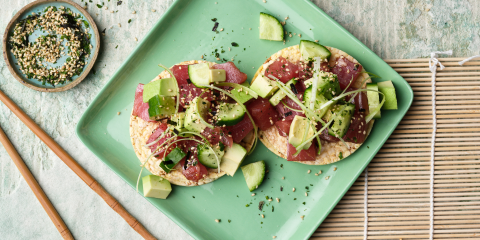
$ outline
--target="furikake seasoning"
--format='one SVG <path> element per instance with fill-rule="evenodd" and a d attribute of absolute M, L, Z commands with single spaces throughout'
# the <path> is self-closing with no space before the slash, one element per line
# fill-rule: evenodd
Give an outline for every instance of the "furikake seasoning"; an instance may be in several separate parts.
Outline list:
<path fill-rule="evenodd" d="M 44 85 L 48 83 L 54 86 L 72 80 L 72 77 L 81 74 L 92 49 L 90 42 L 89 25 L 87 21 L 83 20 L 82 15 L 72 12 L 69 8 L 52 6 L 45 8 L 44 13 L 33 13 L 16 24 L 14 30 L 10 35 L 9 43 L 10 49 L 18 62 L 17 64 L 23 74 L 32 79 L 36 79 Z M 36 29 L 46 34 L 40 36 L 32 42 L 29 41 L 29 37 Z M 47 65 L 56 63 L 61 56 L 68 56 L 65 63 L 61 66 L 55 67 Z"/>

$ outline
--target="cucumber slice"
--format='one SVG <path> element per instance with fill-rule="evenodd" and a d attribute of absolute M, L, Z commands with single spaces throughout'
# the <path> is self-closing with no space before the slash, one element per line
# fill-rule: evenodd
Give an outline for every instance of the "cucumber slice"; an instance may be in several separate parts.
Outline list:
<path fill-rule="evenodd" d="M 353 116 L 355 109 L 355 105 L 351 103 L 347 103 L 343 104 L 338 104 L 333 107 L 326 115 L 327 120 L 330 121 L 333 117 L 337 117 L 336 118 L 331 126 L 328 131 L 329 135 L 341 138 L 345 135 L 350 125 L 352 116 Z M 344 109 L 341 113 L 340 117 L 338 115 L 342 109 Z"/>
<path fill-rule="evenodd" d="M 324 108 L 320 110 L 321 106 L 328 102 L 328 100 L 322 93 L 321 94 L 322 90 L 321 88 L 318 89 L 315 100 L 312 99 L 312 86 L 311 86 L 306 89 L 304 93 L 303 98 L 304 99 L 306 104 L 310 104 L 311 101 L 315 102 L 314 103 L 314 111 L 316 115 L 316 119 L 317 121 L 322 118 L 329 109 L 330 108 Z"/>
<path fill-rule="evenodd" d="M 210 69 L 208 63 L 201 63 L 197 64 L 189 65 L 188 68 L 189 77 L 192 83 L 197 87 L 202 88 L 201 85 L 206 85 L 210 84 L 210 80 L 211 76 Z"/>
<path fill-rule="evenodd" d="M 260 161 L 243 166 L 241 168 L 247 184 L 247 186 L 251 192 L 258 188 L 258 187 L 263 181 L 265 174 L 265 170 L 266 168 L 264 160 Z"/>
<path fill-rule="evenodd" d="M 283 41 L 284 37 L 284 32 L 283 27 L 279 20 L 278 20 L 273 16 L 269 14 L 261 12 L 260 15 L 260 39 L 262 39 L 274 41 Z"/>
<path fill-rule="evenodd" d="M 379 96 L 379 92 L 367 91 L 367 96 L 369 107 L 370 114 L 375 108 L 377 108 L 380 103 Z M 378 91 L 378 87 L 377 83 L 368 83 L 367 85 L 367 89 Z M 381 111 L 378 111 L 373 118 L 376 119 L 382 118 L 381 117 Z"/>
<path fill-rule="evenodd" d="M 245 113 L 245 112 L 242 106 L 238 104 L 230 103 L 222 103 L 218 106 L 217 115 L 218 119 L 216 123 L 216 125 L 221 126 L 232 126 L 243 120 Z"/>
<path fill-rule="evenodd" d="M 167 173 L 169 173 L 175 166 L 178 162 L 186 156 L 186 153 L 181 150 L 181 149 L 177 147 L 171 151 L 160 164 L 160 167 Z"/>
<path fill-rule="evenodd" d="M 226 172 L 226 174 L 230 176 L 234 176 L 234 175 L 247 154 L 247 150 L 240 145 L 241 144 L 233 143 L 232 147 L 227 147 L 220 166 L 222 171 Z"/>
<path fill-rule="evenodd" d="M 197 144 L 197 149 L 198 153 L 197 154 L 199 162 L 203 164 L 205 167 L 212 168 L 218 168 L 218 165 L 221 161 L 224 154 L 224 152 L 222 148 L 212 147 L 212 149 L 205 145 L 199 144 L 198 146 Z M 217 158 L 218 156 L 218 160 L 217 162 Z M 217 157 L 215 155 L 216 153 Z"/>
<path fill-rule="evenodd" d="M 334 74 L 321 71 L 320 70 L 318 81 L 317 79 L 318 85 L 318 90 L 320 94 L 321 94 L 329 100 L 330 100 L 341 93 L 340 85 L 339 84 L 338 77 Z M 304 83 L 307 88 L 311 86 L 312 85 L 315 78 L 311 78 L 307 80 Z"/>
<path fill-rule="evenodd" d="M 299 47 L 302 58 L 304 60 L 312 61 L 314 57 L 320 57 L 322 60 L 329 59 L 331 55 L 331 52 L 326 48 L 322 45 L 312 41 L 306 40 L 302 40 L 300 41 L 300 45 Z"/>
<path fill-rule="evenodd" d="M 270 103 L 274 106 L 275 106 L 280 103 L 281 100 L 285 97 L 286 97 L 286 93 L 282 91 L 277 91 L 269 100 Z M 290 85 L 298 83 L 297 82 L 297 81 L 293 79 L 291 79 L 285 84 L 290 90 Z"/>
<path fill-rule="evenodd" d="M 379 82 L 377 83 L 379 91 L 380 91 L 384 94 L 385 100 L 384 104 L 381 109 L 392 110 L 398 109 L 395 89 L 393 84 L 392 81 L 385 81 L 383 82 Z"/>

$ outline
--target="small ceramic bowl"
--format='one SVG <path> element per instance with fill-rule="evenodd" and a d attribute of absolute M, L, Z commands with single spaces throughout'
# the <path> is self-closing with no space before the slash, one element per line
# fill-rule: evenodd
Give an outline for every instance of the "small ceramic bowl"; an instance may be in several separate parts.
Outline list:
<path fill-rule="evenodd" d="M 3 56 L 8 68 L 13 76 L 22 84 L 34 90 L 45 92 L 57 92 L 69 90 L 79 84 L 88 74 L 97 58 L 100 46 L 100 39 L 97 27 L 91 16 L 79 5 L 69 0 L 38 0 L 23 7 L 13 18 L 8 24 L 3 37 Z M 60 84 L 53 86 L 49 84 L 42 85 L 42 82 L 35 79 L 30 79 L 20 71 L 18 64 L 16 66 L 17 60 L 11 52 L 8 42 L 9 38 L 9 33 L 13 32 L 15 25 L 20 21 L 25 18 L 33 12 L 37 13 L 42 12 L 45 8 L 50 6 L 54 6 L 58 8 L 62 6 L 66 8 L 70 8 L 73 12 L 81 15 L 89 24 L 90 43 L 92 46 L 91 53 L 88 58 L 85 59 L 85 66 L 81 74 L 76 76 L 72 77 L 72 81 L 67 81 L 63 84 Z M 67 58 L 64 56 L 57 61 L 53 66 L 59 66 L 63 65 Z M 35 31 L 31 38 L 30 42 L 34 41 Z"/>

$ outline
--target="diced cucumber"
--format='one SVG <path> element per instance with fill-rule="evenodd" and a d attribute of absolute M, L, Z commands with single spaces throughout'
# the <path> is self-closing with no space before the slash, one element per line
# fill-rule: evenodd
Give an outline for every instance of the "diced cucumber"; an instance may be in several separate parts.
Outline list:
<path fill-rule="evenodd" d="M 392 81 L 385 81 L 383 82 L 379 82 L 377 83 L 379 91 L 380 91 L 384 94 L 385 100 L 384 104 L 381 109 L 389 110 L 393 110 L 398 109 L 395 89 L 393 84 Z"/>
<path fill-rule="evenodd" d="M 265 174 L 266 166 L 264 160 L 253 163 L 251 163 L 247 165 L 241 167 L 244 176 L 248 187 L 250 191 L 251 192 L 258 188 L 258 186 L 260 186 L 263 181 Z"/>
<path fill-rule="evenodd" d="M 269 100 L 270 103 L 274 106 L 275 106 L 280 103 L 281 100 L 286 96 L 285 92 L 281 91 L 277 91 Z M 292 79 L 285 84 L 289 90 L 292 84 L 294 85 L 298 82 L 296 80 Z"/>
<path fill-rule="evenodd" d="M 175 166 L 178 162 L 186 156 L 186 153 L 181 150 L 181 149 L 177 147 L 171 151 L 160 164 L 160 167 L 167 173 L 169 173 Z"/>
<path fill-rule="evenodd" d="M 208 63 L 199 63 L 197 64 L 189 65 L 188 68 L 189 77 L 191 81 L 196 87 L 203 88 L 205 88 L 200 86 L 203 85 L 209 85 L 210 83 L 211 73 L 210 68 Z"/>
<path fill-rule="evenodd" d="M 198 97 L 196 97 L 192 100 L 191 104 L 188 107 L 185 113 L 184 126 L 187 129 L 191 131 L 197 132 L 201 132 L 203 130 L 207 127 L 199 118 L 198 120 L 197 111 L 199 114 L 204 120 L 208 111 L 210 109 L 211 103 L 208 101 Z"/>
<path fill-rule="evenodd" d="M 241 164 L 245 158 L 245 157 L 247 153 L 246 149 L 241 146 L 240 144 L 234 143 L 233 143 L 232 147 L 227 147 L 223 156 L 220 167 L 226 174 L 230 176 L 234 176 L 234 175 Z"/>
<path fill-rule="evenodd" d="M 329 100 L 338 95 L 342 92 L 341 91 L 338 79 L 336 75 L 331 73 L 323 72 L 325 71 L 320 71 L 318 81 L 318 86 L 319 92 L 323 95 Z M 313 81 L 316 78 L 311 78 L 307 80 L 304 83 L 307 88 L 312 85 Z"/>
<path fill-rule="evenodd" d="M 253 80 L 253 82 L 250 88 L 263 98 L 268 98 L 274 94 L 278 89 L 278 87 L 273 81 L 266 77 L 260 74 Z"/>
<path fill-rule="evenodd" d="M 172 115 L 175 113 L 175 109 L 176 105 L 175 97 L 165 96 L 161 96 L 157 95 L 153 97 L 148 101 L 149 105 L 148 114 L 149 112 L 149 118 L 152 120 L 158 120 Z"/>
<path fill-rule="evenodd" d="M 261 12 L 260 15 L 260 30 L 259 28 L 260 35 L 260 39 L 270 40 L 275 41 L 283 41 L 284 39 L 284 32 L 283 27 L 279 20 L 278 20 L 273 16 L 269 14 Z"/>
<path fill-rule="evenodd" d="M 329 135 L 341 138 L 345 135 L 350 125 L 352 116 L 353 116 L 355 109 L 355 104 L 349 103 L 345 103 L 343 104 L 338 104 L 333 107 L 326 115 L 327 120 L 329 121 L 333 118 L 336 118 L 333 123 L 329 129 Z"/>
<path fill-rule="evenodd" d="M 218 168 L 218 164 L 222 161 L 222 158 L 225 152 L 220 148 L 214 147 L 213 146 L 211 150 L 208 146 L 200 144 L 198 146 L 197 144 L 197 149 L 198 153 L 197 154 L 199 162 L 203 164 L 205 167 L 212 168 Z M 218 156 L 218 160 L 217 162 L 217 158 Z"/>
<path fill-rule="evenodd" d="M 377 108 L 380 103 L 379 97 L 379 93 L 377 92 L 371 91 L 367 91 L 367 97 L 369 106 L 369 110 L 370 114 L 375 108 Z M 377 83 L 368 83 L 367 85 L 367 89 L 378 91 L 378 88 Z M 381 117 L 381 111 L 378 111 L 373 118 L 376 119 L 382 118 Z"/>
<path fill-rule="evenodd" d="M 222 103 L 218 105 L 217 112 L 216 116 L 218 117 L 217 120 L 216 125 L 221 126 L 232 126 L 243 120 L 243 118 L 245 114 L 245 112 L 242 106 L 238 104 L 230 103 Z"/>
<path fill-rule="evenodd" d="M 319 88 L 316 94 L 316 97 L 314 101 L 312 98 L 312 85 L 305 90 L 303 98 L 307 107 L 313 100 L 314 106 L 314 111 L 316 115 L 315 119 L 318 121 L 322 118 L 329 109 L 328 107 L 324 108 L 320 110 L 320 107 L 324 104 L 328 102 L 328 99 L 322 95 L 322 89 Z"/>
<path fill-rule="evenodd" d="M 300 45 L 299 47 L 302 59 L 306 61 L 311 61 L 315 57 L 320 57 L 322 60 L 329 59 L 331 55 L 331 52 L 326 48 L 322 45 L 312 41 L 306 40 L 302 40 L 300 41 Z"/>
<path fill-rule="evenodd" d="M 164 78 L 149 83 L 145 85 L 144 86 L 143 98 L 143 102 L 147 103 L 151 98 L 157 95 L 164 96 L 176 96 L 177 92 L 177 84 L 175 79 L 171 78 Z"/>

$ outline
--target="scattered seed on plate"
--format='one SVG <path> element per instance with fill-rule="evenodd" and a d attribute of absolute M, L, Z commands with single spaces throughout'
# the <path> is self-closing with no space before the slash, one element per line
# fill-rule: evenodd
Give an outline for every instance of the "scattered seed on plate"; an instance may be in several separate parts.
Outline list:
<path fill-rule="evenodd" d="M 294 193 L 296 189 L 294 188 L 292 190 Z"/>
<path fill-rule="evenodd" d="M 277 238 L 275 237 L 277 236 L 272 236 L 273 239 Z"/>
<path fill-rule="evenodd" d="M 223 31 L 224 29 L 225 28 L 221 28 L 220 31 Z"/>
<path fill-rule="evenodd" d="M 310 174 L 311 172 L 311 170 L 308 170 L 307 173 Z"/>
<path fill-rule="evenodd" d="M 269 199 L 267 200 L 269 201 L 273 201 L 273 199 L 271 198 Z"/>
<path fill-rule="evenodd" d="M 114 13 L 113 9 L 112 11 L 109 12 Z"/>
<path fill-rule="evenodd" d="M 264 214 L 261 214 L 261 217 L 264 218 L 265 218 Z"/>
<path fill-rule="evenodd" d="M 215 222 L 219 223 L 221 220 L 219 219 L 215 219 Z"/>
<path fill-rule="evenodd" d="M 280 199 L 278 198 L 275 199 L 277 200 L 275 201 L 280 202 Z"/>
<path fill-rule="evenodd" d="M 309 193 L 305 192 L 305 196 L 308 196 L 308 194 Z"/>
<path fill-rule="evenodd" d="M 315 42 L 319 42 L 319 40 L 315 40 Z"/>
<path fill-rule="evenodd" d="M 216 58 L 217 61 L 221 60 L 219 59 L 221 58 Z"/>
<path fill-rule="evenodd" d="M 305 216 L 303 214 L 301 217 L 302 221 L 303 220 Z"/>
<path fill-rule="evenodd" d="M 252 30 L 252 28 L 249 28 L 249 30 Z"/>
<path fill-rule="evenodd" d="M 316 173 L 314 174 L 317 176 L 320 174 Z"/>
<path fill-rule="evenodd" d="M 329 178 L 329 176 L 325 177 L 325 180 L 328 180 Z"/>
<path fill-rule="evenodd" d="M 264 0 L 262 1 L 265 3 L 268 1 Z"/>
<path fill-rule="evenodd" d="M 288 15 L 286 18 L 285 16 L 285 20 L 288 20 L 289 19 Z"/>
<path fill-rule="evenodd" d="M 117 112 L 117 115 L 120 115 L 121 113 L 122 112 Z"/>
<path fill-rule="evenodd" d="M 286 179 L 284 178 L 286 177 L 282 177 L 282 180 Z"/>
<path fill-rule="evenodd" d="M 298 37 L 301 37 L 301 34 L 298 34 Z"/>
<path fill-rule="evenodd" d="M 253 193 L 252 192 L 251 196 L 255 196 L 257 194 Z"/>
<path fill-rule="evenodd" d="M 336 171 L 337 169 L 335 166 L 333 170 Z"/>
<path fill-rule="evenodd" d="M 320 169 L 318 174 L 322 174 L 322 171 Z"/>
<path fill-rule="evenodd" d="M 205 58 L 204 57 L 204 55 L 201 55 L 201 59 Z"/>
<path fill-rule="evenodd" d="M 106 5 L 105 10 L 108 10 L 108 6 L 107 7 Z"/>
<path fill-rule="evenodd" d="M 292 34 L 289 34 L 289 37 L 292 37 Z"/>

